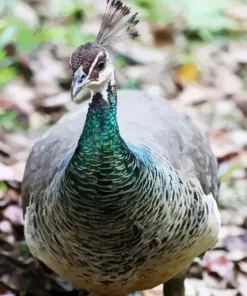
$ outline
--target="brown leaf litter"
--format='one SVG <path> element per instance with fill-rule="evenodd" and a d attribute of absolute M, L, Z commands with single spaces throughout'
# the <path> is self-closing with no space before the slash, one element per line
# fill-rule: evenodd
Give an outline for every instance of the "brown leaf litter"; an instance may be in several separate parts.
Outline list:
<path fill-rule="evenodd" d="M 219 236 L 219 240 L 214 250 L 207 252 L 202 261 L 196 259 L 188 272 L 186 283 L 186 296 L 245 296 L 247 287 L 247 86 L 246 82 L 247 68 L 247 41 L 238 41 L 218 42 L 193 46 L 192 60 L 184 62 L 177 53 L 173 40 L 165 47 L 154 48 L 151 39 L 145 40 L 147 46 L 129 43 L 114 47 L 114 51 L 132 62 L 117 70 L 117 78 L 121 88 L 129 79 L 136 80 L 145 91 L 162 95 L 171 100 L 171 104 L 188 113 L 199 127 L 208 134 L 214 152 L 220 164 L 220 174 L 223 180 L 221 187 L 219 203 L 222 210 L 222 226 Z M 0 295 L 25 295 L 29 293 L 36 296 L 51 295 L 77 295 L 77 291 L 40 263 L 32 258 L 23 240 L 23 218 L 20 204 L 21 184 L 26 160 L 33 144 L 46 129 L 70 109 L 70 98 L 69 87 L 71 80 L 71 74 L 68 64 L 70 49 L 65 45 L 49 43 L 37 52 L 35 60 L 20 56 L 20 61 L 28 70 L 5 87 L 0 97 L 0 108 L 7 111 L 13 111 L 26 116 L 16 119 L 16 127 L 1 126 L 0 141 Z M 246 4 L 226 8 L 225 13 L 245 24 Z M 142 296 L 162 296 L 162 285 L 151 290 L 138 292 Z M 162 27 L 149 29 L 149 35 L 154 30 L 161 37 L 170 39 L 162 33 Z M 14 54 L 14 47 L 9 46 L 9 55 Z M 25 128 L 20 128 L 20 120 L 24 121 Z M 44 10 L 42 2 L 36 6 Z M 35 25 L 35 16 L 30 22 Z"/>

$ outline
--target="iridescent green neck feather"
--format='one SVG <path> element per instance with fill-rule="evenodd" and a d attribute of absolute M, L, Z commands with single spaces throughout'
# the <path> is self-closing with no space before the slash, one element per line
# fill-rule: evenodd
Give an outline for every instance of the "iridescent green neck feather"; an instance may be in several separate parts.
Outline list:
<path fill-rule="evenodd" d="M 83 131 L 80 138 L 75 152 L 70 164 L 71 167 L 76 166 L 76 168 L 90 168 L 97 171 L 97 167 L 93 168 L 95 162 L 101 168 L 102 163 L 106 158 L 109 161 L 110 156 L 114 158 L 120 155 L 127 147 L 120 135 L 117 119 L 117 99 L 115 86 L 110 86 L 110 83 L 106 92 L 108 98 L 103 98 L 103 94 L 97 93 L 93 96 L 91 105 L 90 103 Z"/>
<path fill-rule="evenodd" d="M 116 94 L 115 87 L 109 85 L 106 94 L 107 92 L 107 98 L 103 98 L 103 96 L 101 93 L 97 93 L 93 96 L 92 103 L 90 104 L 84 128 L 83 132 L 78 143 L 77 152 L 84 150 L 94 152 L 103 152 L 116 150 L 122 140 L 120 136 L 119 131 L 117 119 L 117 99 Z"/>
<path fill-rule="evenodd" d="M 90 105 L 83 131 L 80 138 L 76 149 L 65 172 L 63 182 L 61 182 L 63 191 L 67 197 L 71 198 L 80 199 L 82 203 L 91 199 L 95 200 L 110 197 L 109 202 L 114 196 L 121 199 L 121 195 L 118 191 L 123 191 L 124 186 L 126 191 L 128 186 L 135 182 L 135 178 L 138 174 L 137 161 L 135 155 L 128 147 L 120 135 L 117 119 L 117 99 L 115 87 L 109 85 L 107 91 L 107 99 L 103 98 L 103 94 L 99 93 L 95 94 Z"/>
<path fill-rule="evenodd" d="M 172 208 L 176 191 L 181 189 L 176 185 L 174 189 L 172 184 L 179 184 L 179 176 L 174 170 L 165 170 L 170 166 L 165 157 L 160 158 L 152 151 L 144 147 L 139 147 L 129 144 L 127 145 L 120 135 L 117 119 L 117 98 L 115 88 L 110 85 L 107 90 L 99 94 L 95 94 L 90 105 L 83 130 L 74 153 L 59 183 L 58 194 L 58 206 L 62 203 L 62 208 L 71 209 L 65 213 L 68 221 L 77 221 L 81 231 L 91 236 L 93 230 L 98 236 L 98 230 L 104 231 L 108 226 L 116 230 L 116 234 L 111 233 L 114 245 L 124 226 L 124 231 L 129 232 L 129 227 L 134 223 L 147 228 L 152 219 L 164 219 L 157 210 L 159 202 L 163 208 L 166 201 Z M 136 233 L 136 239 L 138 239 L 140 230 L 137 226 Z"/>

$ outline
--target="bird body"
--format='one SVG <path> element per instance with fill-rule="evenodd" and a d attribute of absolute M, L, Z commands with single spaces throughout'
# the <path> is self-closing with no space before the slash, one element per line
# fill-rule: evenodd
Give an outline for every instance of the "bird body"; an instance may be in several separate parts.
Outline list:
<path fill-rule="evenodd" d="M 73 97 L 86 85 L 92 92 L 91 103 L 85 102 L 78 110 L 67 115 L 56 125 L 49 130 L 35 145 L 28 159 L 23 183 L 22 196 L 25 219 L 25 237 L 32 254 L 76 287 L 87 290 L 97 295 L 122 296 L 133 291 L 148 289 L 184 274 L 195 257 L 213 247 L 216 242 L 220 226 L 220 218 L 216 201 L 218 194 L 217 165 L 207 140 L 197 129 L 188 117 L 175 111 L 164 98 L 148 95 L 140 91 L 117 91 L 113 65 L 105 48 L 101 44 L 93 42 L 79 48 L 71 55 L 70 62 L 74 74 L 72 92 Z M 122 14 L 130 11 L 118 1 L 108 1 L 108 5 L 113 11 L 121 9 Z M 101 43 L 105 42 L 105 35 L 99 34 Z M 135 14 L 130 20 L 135 25 Z"/>
<path fill-rule="evenodd" d="M 220 224 L 219 214 L 213 194 L 217 194 L 217 188 L 213 176 L 216 172 L 216 165 L 209 149 L 207 140 L 201 135 L 189 119 L 175 112 L 164 98 L 149 96 L 139 91 L 120 91 L 118 102 L 118 121 L 123 139 L 119 133 L 115 118 L 106 119 L 105 123 L 99 115 L 94 122 L 88 138 L 84 139 L 82 130 L 87 124 L 87 101 L 80 109 L 65 117 L 36 143 L 27 164 L 28 170 L 25 176 L 24 191 L 30 198 L 25 220 L 26 239 L 32 253 L 59 274 L 77 287 L 87 289 L 99 294 L 116 295 L 149 288 L 166 281 L 188 268 L 194 258 L 215 245 Z M 97 125 L 100 121 L 102 125 L 99 129 L 113 129 L 112 139 L 97 137 Z M 85 148 L 84 141 L 88 141 L 89 145 Z M 103 112 L 109 112 L 107 107 Z M 96 105 L 91 111 L 95 112 Z"/>

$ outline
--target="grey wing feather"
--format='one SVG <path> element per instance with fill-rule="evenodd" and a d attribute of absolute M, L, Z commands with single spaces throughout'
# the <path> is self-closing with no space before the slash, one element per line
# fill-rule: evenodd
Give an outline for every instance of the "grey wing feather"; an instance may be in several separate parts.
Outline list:
<path fill-rule="evenodd" d="M 154 143 L 161 155 L 166 155 L 174 167 L 184 173 L 192 173 L 197 177 L 201 184 L 202 188 L 206 194 L 212 193 L 217 200 L 218 193 L 217 162 L 211 150 L 208 140 L 204 137 L 187 116 L 177 113 L 166 100 L 160 97 L 151 96 L 139 91 L 126 91 L 118 92 L 118 116 L 120 131 L 123 138 L 134 144 L 139 145 L 145 142 L 150 143 Z M 35 145 L 28 159 L 24 176 L 22 191 L 22 197 L 24 213 L 27 206 L 28 206 L 30 197 L 33 192 L 41 193 L 48 187 L 56 170 L 65 168 L 75 149 L 84 125 L 85 120 L 88 107 L 88 102 L 84 102 L 76 111 L 66 115 L 39 140 Z"/>

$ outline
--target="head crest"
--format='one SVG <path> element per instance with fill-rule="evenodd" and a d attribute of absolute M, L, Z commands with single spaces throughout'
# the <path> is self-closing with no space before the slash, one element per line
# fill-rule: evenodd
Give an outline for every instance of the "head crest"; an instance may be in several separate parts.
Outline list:
<path fill-rule="evenodd" d="M 103 46 L 107 46 L 130 38 L 135 38 L 139 36 L 138 32 L 135 29 L 135 25 L 140 21 L 136 20 L 137 13 L 133 15 L 128 19 L 124 22 L 124 17 L 130 14 L 130 8 L 122 3 L 122 1 L 118 0 L 107 0 L 107 4 L 105 12 L 99 32 L 97 36 L 96 41 Z"/>

